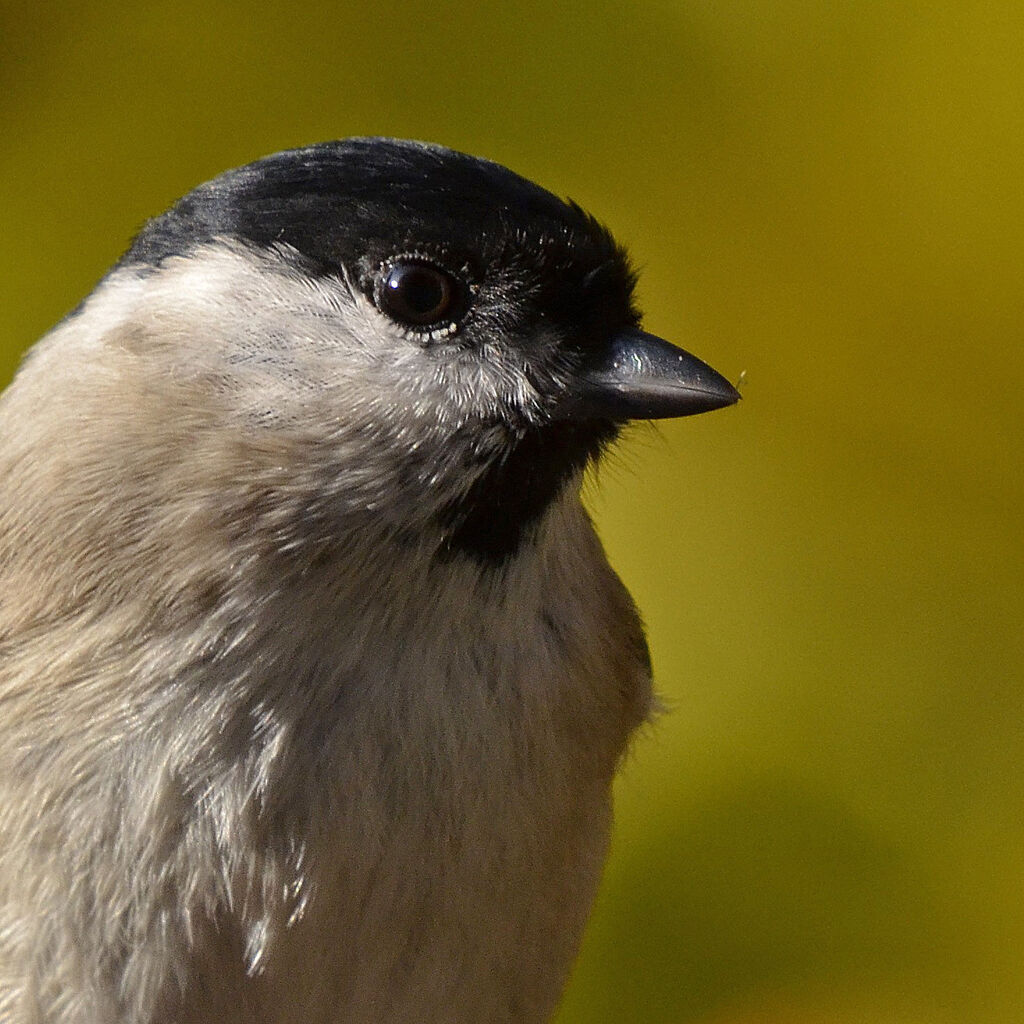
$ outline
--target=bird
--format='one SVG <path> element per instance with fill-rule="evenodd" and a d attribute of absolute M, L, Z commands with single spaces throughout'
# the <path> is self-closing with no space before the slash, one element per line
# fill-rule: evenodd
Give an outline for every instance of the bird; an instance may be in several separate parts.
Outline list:
<path fill-rule="evenodd" d="M 628 253 L 591 214 L 498 164 L 429 143 L 354 137 L 280 152 L 212 178 L 147 223 L 91 293 L 31 349 L 0 401 L 0 1016 L 4 1024 L 412 1024 L 533 1024 L 551 1019 L 579 945 L 610 841 L 612 780 L 635 732 L 652 714 L 652 673 L 645 632 L 633 600 L 609 563 L 581 498 L 581 481 L 631 421 L 685 416 L 735 404 L 739 392 L 702 360 L 643 330 Z"/>

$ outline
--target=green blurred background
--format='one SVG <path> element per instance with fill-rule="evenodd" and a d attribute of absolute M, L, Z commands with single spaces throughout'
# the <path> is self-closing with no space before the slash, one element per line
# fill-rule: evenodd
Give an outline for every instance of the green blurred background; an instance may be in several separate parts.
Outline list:
<path fill-rule="evenodd" d="M 630 246 L 640 266 L 648 327 L 691 348 L 734 379 L 745 370 L 745 402 L 726 412 L 634 431 L 588 492 L 612 559 L 637 597 L 648 622 L 659 685 L 671 709 L 637 744 L 618 787 L 618 828 L 604 886 L 559 1021 L 667 1024 L 897 1024 L 1024 1021 L 1024 765 L 1021 421 L 1024 194 L 1024 8 L 1018 3 L 717 2 L 449 3 L 294 5 L 158 0 L 149 4 L 0 5 L 0 181 L 4 226 L 0 258 L 0 372 L 6 381 L 22 351 L 91 287 L 145 218 L 214 173 L 283 147 L 350 134 L 389 134 L 434 140 L 498 160 L 593 209 Z"/>

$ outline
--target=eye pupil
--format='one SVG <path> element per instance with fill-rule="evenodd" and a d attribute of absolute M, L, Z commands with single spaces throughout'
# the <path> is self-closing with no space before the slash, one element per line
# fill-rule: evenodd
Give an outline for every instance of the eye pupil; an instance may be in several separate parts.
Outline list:
<path fill-rule="evenodd" d="M 383 311 L 394 319 L 411 325 L 422 326 L 436 324 L 450 317 L 456 291 L 454 283 L 448 274 L 436 267 L 418 263 L 401 263 L 391 267 L 384 278 L 380 295 L 380 305 Z"/>

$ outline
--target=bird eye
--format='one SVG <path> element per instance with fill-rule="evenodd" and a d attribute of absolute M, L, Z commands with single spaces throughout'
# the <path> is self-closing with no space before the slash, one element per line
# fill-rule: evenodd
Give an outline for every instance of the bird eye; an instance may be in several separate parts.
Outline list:
<path fill-rule="evenodd" d="M 380 281 L 377 291 L 377 304 L 382 311 L 396 321 L 413 327 L 425 327 L 453 321 L 460 292 L 457 282 L 445 271 L 428 263 L 408 261 L 392 264 Z"/>

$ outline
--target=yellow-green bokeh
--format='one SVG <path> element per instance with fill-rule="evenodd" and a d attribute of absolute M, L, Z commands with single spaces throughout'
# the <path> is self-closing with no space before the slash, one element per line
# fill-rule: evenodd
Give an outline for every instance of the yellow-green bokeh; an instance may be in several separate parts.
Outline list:
<path fill-rule="evenodd" d="M 20 353 L 89 289 L 146 217 L 215 172 L 289 145 L 355 133 L 427 138 L 497 159 L 590 207 L 630 245 L 644 273 L 640 290 L 649 328 L 677 340 L 732 377 L 746 371 L 745 402 L 733 410 L 634 432 L 588 492 L 611 557 L 643 607 L 667 713 L 638 743 L 618 788 L 618 827 L 604 887 L 559 1022 L 674 1024 L 1019 1024 L 1024 1014 L 1024 751 L 1021 414 L 1024 239 L 1024 7 L 1011 3 L 663 2 L 327 4 L 178 3 L 18 5 L 0 2 L 0 295 L 0 374 L 7 379 Z"/>

